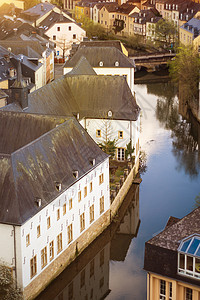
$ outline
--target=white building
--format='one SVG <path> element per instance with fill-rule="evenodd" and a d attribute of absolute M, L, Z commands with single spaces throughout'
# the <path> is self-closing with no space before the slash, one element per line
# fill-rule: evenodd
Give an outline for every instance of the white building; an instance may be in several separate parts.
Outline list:
<path fill-rule="evenodd" d="M 134 70 L 135 66 L 134 61 L 130 59 L 125 55 L 121 51 L 115 47 L 104 47 L 94 46 L 90 47 L 85 44 L 83 46 L 79 47 L 75 54 L 74 54 L 70 60 L 65 63 L 64 68 L 64 74 L 69 73 L 76 65 L 82 56 L 86 58 L 98 76 L 99 75 L 117 75 L 125 77 L 130 88 L 133 94 L 134 90 Z"/>
<path fill-rule="evenodd" d="M 40 24 L 39 28 L 44 30 L 44 32 L 50 39 L 52 41 L 56 43 L 56 56 L 58 56 L 65 57 L 69 55 L 69 51 L 71 48 L 72 43 L 80 43 L 86 35 L 86 34 L 85 30 L 80 27 L 77 23 L 62 13 L 59 13 L 52 11 Z M 63 53 L 64 50 L 64 55 Z"/>
<path fill-rule="evenodd" d="M 58 271 L 50 265 L 110 207 L 109 186 L 109 158 L 96 144 L 85 131 L 75 118 L 71 117 L 67 118 L 60 117 L 6 112 L 0 111 L 0 118 L 2 142 L 0 146 L 0 166 L 1 170 L 0 185 L 1 194 L 0 199 L 1 204 L 0 221 L 1 240 L 0 255 L 0 260 L 6 264 L 11 269 L 19 287 L 24 291 L 34 286 L 34 280 L 48 268 L 49 279 Z"/>

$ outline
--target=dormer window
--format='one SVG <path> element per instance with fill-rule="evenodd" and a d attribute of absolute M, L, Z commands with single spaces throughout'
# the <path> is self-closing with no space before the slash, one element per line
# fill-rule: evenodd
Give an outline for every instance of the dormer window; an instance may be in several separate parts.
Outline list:
<path fill-rule="evenodd" d="M 198 235 L 193 235 L 181 241 L 180 245 L 178 249 L 178 272 L 181 276 L 182 275 L 195 278 L 200 280 L 200 236 Z"/>
<path fill-rule="evenodd" d="M 119 66 L 119 62 L 117 60 L 115 63 L 116 68 L 117 67 Z"/>
<path fill-rule="evenodd" d="M 168 9 L 168 4 L 166 4 L 166 9 Z"/>
<path fill-rule="evenodd" d="M 169 4 L 169 9 L 171 9 L 171 4 Z"/>
<path fill-rule="evenodd" d="M 100 68 L 101 67 L 103 66 L 103 62 L 101 60 L 99 63 Z"/>
<path fill-rule="evenodd" d="M 76 178 L 78 178 L 78 170 L 74 170 L 76 171 L 73 171 L 73 176 Z"/>
<path fill-rule="evenodd" d="M 61 191 L 61 183 L 57 182 L 55 182 L 55 186 L 57 191 Z"/>
<path fill-rule="evenodd" d="M 41 198 L 36 198 L 35 201 L 36 204 L 39 208 L 41 206 L 42 202 Z"/>

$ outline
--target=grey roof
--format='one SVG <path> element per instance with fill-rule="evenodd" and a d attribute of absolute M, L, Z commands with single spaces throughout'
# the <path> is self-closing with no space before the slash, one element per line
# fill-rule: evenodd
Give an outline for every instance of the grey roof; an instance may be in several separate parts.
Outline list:
<path fill-rule="evenodd" d="M 69 68 L 73 68 L 77 63 L 82 56 L 84 56 L 88 61 L 92 67 L 100 67 L 98 63 L 103 62 L 103 67 L 122 68 L 134 68 L 134 62 L 126 56 L 120 51 L 117 48 L 113 47 L 86 47 L 82 46 L 84 47 L 79 48 L 72 57 L 72 58 L 67 61 L 64 66 L 64 67 Z M 119 66 L 115 66 L 115 61 L 119 62 Z"/>
<path fill-rule="evenodd" d="M 197 37 L 200 33 L 200 20 L 195 18 L 192 18 L 192 19 L 187 22 L 188 23 L 183 24 L 180 28 L 181 28 L 189 32 L 191 32 L 195 34 Z"/>
<path fill-rule="evenodd" d="M 27 112 L 47 114 L 66 115 L 71 115 L 75 113 L 79 113 L 81 118 L 85 117 L 90 118 L 107 118 L 108 111 L 112 110 L 112 118 L 122 120 L 137 120 L 140 110 L 132 94 L 125 78 L 120 76 L 109 76 L 81 75 L 77 76 L 75 75 L 66 75 L 30 94 L 29 95 L 29 100 Z M 48 106 L 47 103 L 47 98 L 48 100 Z"/>
<path fill-rule="evenodd" d="M 80 49 L 82 47 L 116 47 L 119 51 L 123 52 L 122 49 L 122 43 L 118 40 L 102 40 L 97 41 L 84 41 L 79 44 Z"/>
<path fill-rule="evenodd" d="M 174 224 L 168 227 L 167 227 L 160 233 L 147 242 L 147 243 L 152 245 L 159 246 L 159 247 L 171 250 L 176 251 L 179 245 L 181 240 L 193 234 L 200 234 L 200 207 L 199 207 L 186 216 L 179 220 Z"/>
<path fill-rule="evenodd" d="M 50 11 L 54 9 L 52 8 L 56 8 L 54 7 L 56 6 L 48 2 L 44 2 L 40 3 L 30 8 L 23 12 L 23 16 L 25 14 L 30 15 L 34 15 L 36 16 L 37 14 L 38 18 L 39 18 L 46 14 Z"/>
<path fill-rule="evenodd" d="M 27 57 L 34 58 L 42 58 L 42 54 L 45 50 L 45 48 L 37 41 L 25 41 L 5 40 L 4 41 L 0 41 L 0 45 L 5 48 L 11 48 L 11 52 L 15 54 L 15 55 L 22 54 L 26 55 Z"/>
<path fill-rule="evenodd" d="M 70 75 L 97 75 L 96 73 L 89 63 L 86 58 L 82 56 L 75 67 L 67 74 Z"/>
<path fill-rule="evenodd" d="M 9 34 L 14 32 L 14 29 L 19 28 L 17 27 L 21 26 L 22 22 L 19 20 L 13 20 L 6 18 L 0 18 L 0 40 L 2 40 L 8 36 Z"/>
<path fill-rule="evenodd" d="M 93 157 L 95 160 L 95 167 L 108 157 L 96 144 L 78 122 L 74 117 L 58 117 L 52 116 L 30 115 L 22 113 L 15 113 L 0 111 L 0 134 L 1 138 L 0 153 L 0 167 L 1 171 L 0 182 L 0 222 L 4 223 L 20 225 L 37 213 L 53 200 L 57 198 L 61 192 L 68 188 L 83 176 L 94 168 L 90 162 Z M 55 187 L 55 182 L 61 183 L 62 187 L 62 191 L 58 192 Z M 39 208 L 35 202 L 36 198 L 41 198 L 42 204 Z M 78 171 L 78 179 L 73 176 L 74 169 Z"/>
<path fill-rule="evenodd" d="M 112 119 L 123 120 L 137 120 L 139 115 L 140 109 L 135 100 L 127 83 L 126 79 L 122 76 L 110 76 L 82 75 L 71 75 L 67 74 L 63 76 L 43 87 L 33 92 L 28 95 L 28 108 L 24 110 L 25 112 L 52 115 L 75 115 L 79 113 L 81 119 L 85 117 L 88 118 L 107 118 L 108 114 L 108 111 L 112 111 Z M 8 110 L 16 108 L 18 110 L 20 106 L 12 106 L 10 107 L 6 106 L 3 110 Z"/>
<path fill-rule="evenodd" d="M 72 20 L 71 20 L 62 14 L 57 13 L 53 11 L 40 23 L 40 28 L 44 28 L 44 31 L 46 31 L 54 25 L 54 24 L 59 23 L 73 23 Z"/>

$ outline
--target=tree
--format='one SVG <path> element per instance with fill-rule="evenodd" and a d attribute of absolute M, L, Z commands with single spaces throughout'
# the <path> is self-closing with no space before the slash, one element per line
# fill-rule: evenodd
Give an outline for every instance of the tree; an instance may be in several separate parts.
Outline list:
<path fill-rule="evenodd" d="M 175 42 L 177 38 L 177 27 L 173 24 L 175 23 L 162 19 L 160 19 L 156 24 L 155 31 L 155 35 L 157 40 L 161 42 L 165 42 L 164 43 L 168 48 L 170 45 L 170 44 Z"/>
<path fill-rule="evenodd" d="M 100 40 L 108 39 L 107 38 L 107 34 L 105 29 L 99 24 L 94 24 L 94 22 L 92 20 L 85 16 L 80 16 L 82 17 L 78 20 L 81 23 L 82 27 L 86 32 L 86 36 L 90 39 L 94 38 L 92 37 L 96 37 Z"/>
<path fill-rule="evenodd" d="M 114 159 L 116 151 L 117 145 L 117 141 L 116 139 L 112 139 L 113 132 L 112 123 L 111 125 L 111 120 L 105 119 L 102 120 L 103 124 L 101 131 L 101 135 L 103 142 L 101 143 L 99 143 L 100 148 L 106 153 L 111 156 L 111 159 Z"/>
<path fill-rule="evenodd" d="M 195 208 L 199 207 L 200 205 L 200 192 L 199 195 L 198 194 L 195 198 Z"/>
<path fill-rule="evenodd" d="M 184 94 L 184 97 L 189 101 L 192 99 L 197 99 L 198 97 L 199 72 L 200 68 L 200 60 L 198 52 L 193 48 L 191 47 L 179 47 L 175 58 L 169 64 L 169 69 L 170 75 L 174 82 L 178 84 L 181 89 L 182 94 Z"/>
<path fill-rule="evenodd" d="M 117 34 L 117 33 L 122 31 L 124 28 L 124 22 L 125 24 L 124 20 L 121 20 L 116 18 L 114 22 L 113 27 L 115 34 Z"/>
<path fill-rule="evenodd" d="M 133 153 L 135 149 L 136 148 L 132 147 L 132 142 L 130 141 L 126 146 L 125 155 L 125 157 L 127 160 L 130 156 L 131 159 Z"/>
<path fill-rule="evenodd" d="M 0 299 L 5 300 L 22 300 L 23 298 L 21 293 L 19 289 L 15 287 L 15 283 L 13 279 L 11 269 L 9 268 L 5 265 L 1 263 L 0 268 Z"/>

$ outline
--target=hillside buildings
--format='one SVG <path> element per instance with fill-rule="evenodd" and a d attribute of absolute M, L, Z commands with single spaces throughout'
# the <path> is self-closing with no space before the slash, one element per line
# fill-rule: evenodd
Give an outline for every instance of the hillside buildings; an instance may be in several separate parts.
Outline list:
<path fill-rule="evenodd" d="M 148 272 L 147 279 L 147 299 L 150 300 L 169 299 L 173 300 L 180 299 L 195 300 L 199 299 L 200 295 L 200 228 L 199 224 L 200 208 L 197 208 L 189 214 L 181 219 L 170 217 L 170 218 L 164 230 L 145 243 L 145 252 L 144 269 Z"/>

